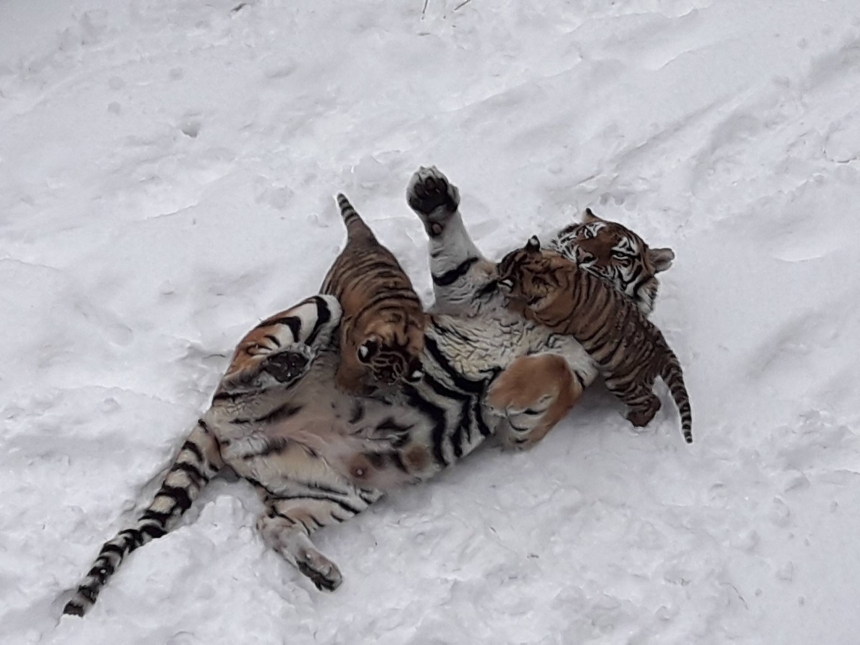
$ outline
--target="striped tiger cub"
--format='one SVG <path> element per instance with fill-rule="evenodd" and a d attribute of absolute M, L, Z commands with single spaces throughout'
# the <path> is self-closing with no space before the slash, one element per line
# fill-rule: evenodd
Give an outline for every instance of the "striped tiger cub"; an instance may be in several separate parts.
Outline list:
<path fill-rule="evenodd" d="M 426 316 L 409 278 L 392 253 L 381 244 L 344 195 L 338 194 L 337 200 L 348 234 L 347 244 L 334 263 L 325 278 L 321 289 L 321 293 L 335 296 L 341 304 L 343 311 L 340 335 L 341 361 L 336 374 L 336 384 L 344 391 L 354 394 L 367 394 L 374 389 L 374 384 L 367 381 L 368 373 L 380 384 L 391 385 L 398 381 L 413 383 L 421 380 L 423 373 L 420 357 L 424 349 L 424 333 Z"/>
<path fill-rule="evenodd" d="M 542 251 L 537 237 L 532 237 L 525 247 L 508 253 L 498 265 L 498 286 L 508 296 L 509 308 L 558 333 L 574 336 L 594 360 L 609 390 L 630 407 L 627 419 L 637 427 L 646 426 L 662 405 L 652 389 L 656 377 L 660 376 L 667 384 L 680 413 L 684 437 L 688 444 L 692 442 L 692 420 L 690 404 L 678 359 L 669 347 L 663 335 L 631 301 L 601 278 L 583 271 L 573 262 L 552 251 Z"/>

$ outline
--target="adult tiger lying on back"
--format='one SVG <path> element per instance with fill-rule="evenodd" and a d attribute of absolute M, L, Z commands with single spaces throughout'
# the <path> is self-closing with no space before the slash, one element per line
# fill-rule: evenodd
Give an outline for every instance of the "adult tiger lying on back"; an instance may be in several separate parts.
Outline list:
<path fill-rule="evenodd" d="M 106 543 L 64 611 L 81 616 L 95 601 L 101 589 L 131 551 L 172 529 L 209 480 L 226 465 L 255 486 L 266 506 L 257 524 L 266 542 L 321 589 L 334 589 L 342 582 L 338 567 L 315 548 L 308 535 L 316 529 L 352 518 L 382 496 L 382 490 L 429 477 L 468 454 L 493 433 L 513 444 L 528 445 L 542 437 L 571 403 L 559 387 L 558 369 L 590 383 L 596 372 L 585 351 L 570 339 L 558 338 L 504 309 L 504 298 L 484 282 L 472 281 L 459 269 L 440 275 L 439 262 L 457 261 L 463 251 L 476 254 L 468 266 L 484 267 L 455 207 L 439 214 L 438 193 L 457 192 L 438 171 L 421 170 L 411 181 L 409 201 L 423 219 L 439 225 L 441 231 L 431 242 L 431 263 L 437 300 L 453 309 L 458 297 L 470 298 L 475 310 L 487 312 L 478 316 L 434 314 L 429 317 L 422 360 L 426 376 L 417 384 L 398 384 L 374 398 L 356 398 L 332 386 L 339 359 L 333 339 L 342 309 L 332 296 L 316 296 L 262 322 L 240 342 L 208 409 L 186 439 L 155 498 L 134 524 Z M 528 393 L 517 390 L 517 383 L 528 383 Z M 648 249 L 643 247 L 639 262 L 644 265 Z"/>
<path fill-rule="evenodd" d="M 680 365 L 661 332 L 623 295 L 602 280 L 578 267 L 575 263 L 552 251 L 542 251 L 537 237 L 532 237 L 524 248 L 509 252 L 499 264 L 498 285 L 508 295 L 512 309 L 523 312 L 526 318 L 557 332 L 574 336 L 595 360 L 609 390 L 629 406 L 628 420 L 639 428 L 652 420 L 661 405 L 660 400 L 651 390 L 657 376 L 662 377 L 669 387 L 681 415 L 683 435 L 688 443 L 692 442 L 692 419 L 690 405 Z"/>

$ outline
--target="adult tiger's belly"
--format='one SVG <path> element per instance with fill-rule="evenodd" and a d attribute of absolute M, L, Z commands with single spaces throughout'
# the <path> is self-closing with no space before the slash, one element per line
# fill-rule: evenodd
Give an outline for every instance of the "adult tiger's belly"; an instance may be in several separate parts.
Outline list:
<path fill-rule="evenodd" d="M 433 316 L 426 332 L 427 338 L 438 347 L 439 352 L 454 369 L 466 377 L 474 379 L 484 378 L 495 371 L 506 368 L 518 357 L 538 353 L 547 353 L 561 355 L 586 386 L 592 382 L 598 374 L 596 365 L 579 343 L 569 336 L 553 334 L 546 329 L 507 312 L 499 312 L 498 316 L 463 317 L 444 315 Z"/>

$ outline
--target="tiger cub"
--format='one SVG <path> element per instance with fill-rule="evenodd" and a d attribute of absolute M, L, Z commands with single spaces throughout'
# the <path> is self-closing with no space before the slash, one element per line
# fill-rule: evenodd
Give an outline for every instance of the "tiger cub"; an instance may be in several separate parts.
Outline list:
<path fill-rule="evenodd" d="M 532 237 L 524 248 L 515 250 L 506 255 L 498 265 L 498 286 L 508 296 L 509 308 L 523 314 L 527 318 L 556 332 L 573 336 L 593 359 L 609 390 L 630 407 L 627 419 L 637 427 L 646 426 L 660 408 L 660 400 L 652 391 L 654 381 L 658 375 L 667 383 L 681 416 L 683 435 L 688 444 L 692 442 L 692 420 L 690 404 L 678 359 L 669 347 L 663 335 L 630 300 L 603 280 L 581 269 L 573 262 L 552 251 L 541 251 L 539 239 Z"/>
<path fill-rule="evenodd" d="M 369 394 L 377 384 L 391 385 L 398 381 L 413 383 L 424 378 L 420 357 L 424 349 L 424 334 L 426 315 L 408 277 L 392 253 L 381 244 L 344 195 L 338 194 L 337 200 L 347 231 L 347 244 L 326 275 L 321 290 L 323 294 L 335 296 L 341 304 L 343 311 L 340 333 L 341 360 L 336 375 L 336 385 L 349 394 Z M 377 383 L 368 382 L 367 376 L 371 376 Z"/>

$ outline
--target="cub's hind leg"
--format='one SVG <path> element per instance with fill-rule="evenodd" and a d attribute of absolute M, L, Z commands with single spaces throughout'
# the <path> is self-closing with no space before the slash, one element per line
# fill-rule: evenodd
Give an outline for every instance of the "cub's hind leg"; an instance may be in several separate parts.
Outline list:
<path fill-rule="evenodd" d="M 652 420 L 661 407 L 661 401 L 653 392 L 651 384 L 638 382 L 629 383 L 627 377 L 609 377 L 604 380 L 607 387 L 613 394 L 627 405 L 629 409 L 626 418 L 636 427 L 644 427 Z"/>
<path fill-rule="evenodd" d="M 335 563 L 317 549 L 309 537 L 312 532 L 329 525 L 343 522 L 361 512 L 382 495 L 375 491 L 356 489 L 350 486 L 307 486 L 305 491 L 285 496 L 265 495 L 265 502 L 267 507 L 257 524 L 265 542 L 309 579 L 320 590 L 332 591 L 342 583 L 342 575 Z"/>
<path fill-rule="evenodd" d="M 202 419 L 190 434 L 177 455 L 153 501 L 132 526 L 123 530 L 103 545 L 91 569 L 79 585 L 72 599 L 65 605 L 64 614 L 83 616 L 95 602 L 100 592 L 128 554 L 152 540 L 161 537 L 171 530 L 210 480 L 223 466 L 217 441 Z"/>
<path fill-rule="evenodd" d="M 495 379 L 487 394 L 486 403 L 496 415 L 504 417 L 506 421 L 496 434 L 506 446 L 521 449 L 530 448 L 543 439 L 546 435 L 567 413 L 581 396 L 583 389 L 582 383 L 562 357 L 550 353 L 519 357 Z"/>

